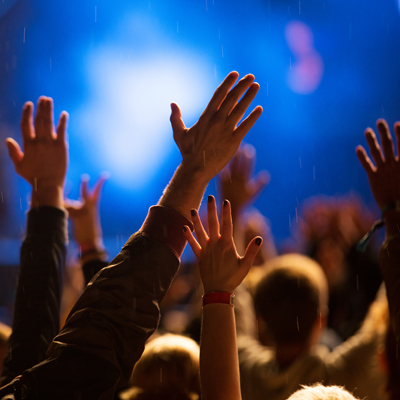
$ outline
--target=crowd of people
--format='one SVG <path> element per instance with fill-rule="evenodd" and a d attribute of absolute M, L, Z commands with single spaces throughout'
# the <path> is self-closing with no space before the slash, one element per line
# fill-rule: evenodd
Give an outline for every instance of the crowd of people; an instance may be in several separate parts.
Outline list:
<path fill-rule="evenodd" d="M 387 122 L 378 119 L 379 143 L 373 130 L 368 128 L 365 133 L 372 160 L 362 146 L 355 149 L 382 215 L 374 227 L 385 226 L 386 236 L 378 256 L 370 245 L 364 253 L 356 250 L 357 244 L 365 234 L 363 251 L 370 238 L 371 215 L 355 195 L 339 198 L 317 197 L 305 203 L 293 242 L 278 251 L 267 219 L 257 210 L 249 208 L 270 179 L 266 170 L 254 177 L 255 149 L 241 142 L 263 112 L 258 105 L 243 119 L 259 89 L 253 75 L 246 75 L 240 81 L 238 72 L 231 72 L 217 89 L 197 122 L 190 128 L 185 127 L 178 104 L 171 103 L 171 121 L 174 139 L 182 155 L 182 160 L 157 204 L 151 207 L 141 228 L 130 237 L 117 256 L 110 263 L 102 238 L 99 205 L 105 175 L 90 190 L 87 177 L 82 181 L 80 201 L 64 199 L 65 178 L 68 164 L 66 137 L 68 114 L 63 112 L 54 128 L 52 99 L 40 96 L 35 111 L 31 101 L 24 105 L 21 122 L 22 148 L 14 139 L 8 138 L 6 144 L 16 172 L 31 185 L 32 191 L 25 238 L 21 248 L 20 265 L 12 328 L 0 323 L 0 399 L 53 399 L 191 400 L 202 399 L 259 400 L 400 399 L 400 122 L 395 125 L 397 152 Z M 72 235 L 79 248 L 81 280 L 67 279 L 72 268 L 65 268 L 68 237 L 68 218 L 72 223 Z M 206 200 L 206 216 L 199 209 L 207 184 L 218 174 L 221 202 L 210 196 Z M 198 265 L 179 265 L 186 242 L 190 245 Z M 69 288 L 80 283 L 85 289 L 77 299 Z"/>

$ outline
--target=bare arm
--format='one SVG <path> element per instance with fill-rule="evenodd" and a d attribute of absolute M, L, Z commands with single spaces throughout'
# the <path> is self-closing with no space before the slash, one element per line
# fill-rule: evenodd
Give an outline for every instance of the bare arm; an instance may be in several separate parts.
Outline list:
<path fill-rule="evenodd" d="M 229 201 L 224 201 L 220 226 L 218 220 L 215 200 L 211 195 L 207 201 L 209 233 L 205 233 L 197 212 L 193 212 L 192 217 L 198 242 L 187 227 L 185 233 L 191 247 L 199 262 L 200 271 L 205 293 L 220 292 L 232 294 L 247 274 L 262 242 L 262 238 L 254 238 L 248 246 L 244 257 L 240 257 L 237 252 L 232 237 L 232 229 L 231 210 Z M 234 309 L 230 304 L 206 304 L 203 309 L 203 318 L 200 357 L 200 374 L 203 398 L 207 400 L 222 399 L 241 400 L 239 370 L 236 337 Z"/>
<path fill-rule="evenodd" d="M 187 129 L 182 121 L 179 107 L 175 103 L 171 104 L 172 113 L 171 120 L 175 141 L 179 148 L 182 155 L 182 163 L 178 168 L 160 200 L 159 205 L 175 209 L 186 217 L 190 219 L 190 210 L 198 208 L 208 183 L 229 161 L 240 146 L 241 141 L 262 113 L 262 108 L 259 106 L 254 109 L 247 118 L 237 125 L 245 113 L 257 93 L 260 85 L 253 83 L 254 75 L 247 75 L 238 82 L 236 86 L 232 88 L 238 78 L 238 72 L 231 72 L 217 89 L 207 107 L 196 124 Z"/>
<path fill-rule="evenodd" d="M 400 199 L 400 122 L 395 123 L 395 129 L 397 145 L 397 156 L 396 156 L 390 131 L 385 120 L 377 120 L 377 126 L 381 141 L 380 147 L 373 130 L 369 128 L 364 132 L 374 163 L 370 159 L 362 146 L 358 146 L 356 150 L 358 158 L 367 174 L 372 193 L 381 211 L 389 205 L 390 209 L 385 212 L 383 216 L 385 221 L 386 239 L 382 246 L 380 254 L 380 265 L 384 278 L 389 306 L 391 325 L 396 343 L 391 349 L 387 348 L 386 351 L 398 352 L 400 340 L 400 230 L 400 214 L 398 206 Z M 388 354 L 390 368 L 388 388 L 393 399 L 398 398 L 400 391 L 400 359 L 397 354 Z"/>

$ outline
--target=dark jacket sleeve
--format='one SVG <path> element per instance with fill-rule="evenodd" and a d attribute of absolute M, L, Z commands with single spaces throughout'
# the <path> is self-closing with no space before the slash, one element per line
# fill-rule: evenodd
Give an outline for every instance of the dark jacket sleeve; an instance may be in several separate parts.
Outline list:
<path fill-rule="evenodd" d="M 21 249 L 20 268 L 15 302 L 14 315 L 9 351 L 4 362 L 1 386 L 9 382 L 25 370 L 44 360 L 49 345 L 59 330 L 59 312 L 63 269 L 65 265 L 67 237 L 67 228 L 66 213 L 60 209 L 52 207 L 40 207 L 32 210 L 28 213 L 27 234 Z"/>
<path fill-rule="evenodd" d="M 85 262 L 82 266 L 82 270 L 84 278 L 85 286 L 87 286 L 90 281 L 100 270 L 109 265 L 109 263 L 101 260 L 90 260 L 92 261 Z"/>
<path fill-rule="evenodd" d="M 133 367 L 142 354 L 145 342 L 158 326 L 159 318 L 159 304 L 170 285 L 179 265 L 179 258 L 186 243 L 183 233 L 183 225 L 192 226 L 188 220 L 175 211 L 162 207 L 152 207 L 148 216 L 140 231 L 132 236 L 115 259 L 94 277 L 72 310 L 63 329 L 55 338 L 49 349 L 47 360 L 24 373 L 20 381 L 26 386 L 25 399 L 100 399 L 104 400 L 113 398 L 114 391 L 126 383 L 130 377 Z"/>

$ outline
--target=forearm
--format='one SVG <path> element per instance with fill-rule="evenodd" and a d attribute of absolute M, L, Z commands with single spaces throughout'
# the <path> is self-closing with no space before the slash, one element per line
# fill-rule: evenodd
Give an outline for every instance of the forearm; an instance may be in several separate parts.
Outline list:
<path fill-rule="evenodd" d="M 8 382 L 28 368 L 45 359 L 46 352 L 52 340 L 59 330 L 59 311 L 61 295 L 62 273 L 65 265 L 67 234 L 66 215 L 62 210 L 51 207 L 42 207 L 29 211 L 28 218 L 27 236 L 22 246 L 21 253 L 21 261 L 14 313 L 13 330 L 10 340 L 11 354 L 5 359 L 2 384 Z"/>
<path fill-rule="evenodd" d="M 200 371 L 202 390 L 202 395 L 205 400 L 234 400 L 241 399 L 238 357 L 236 342 L 234 309 L 228 304 L 209 304 L 203 308 L 203 314 L 200 357 Z"/>
<path fill-rule="evenodd" d="M 60 209 L 64 209 L 63 187 L 59 186 L 39 187 L 40 183 L 34 182 L 32 189 L 30 209 L 34 209 L 39 207 L 46 206 L 55 207 Z"/>
<path fill-rule="evenodd" d="M 206 188 L 209 181 L 204 172 L 200 169 L 195 170 L 187 166 L 182 163 L 178 168 L 175 173 L 169 184 L 165 190 L 158 204 L 175 210 L 190 220 L 191 217 L 190 210 L 199 208 L 202 199 Z"/>
<path fill-rule="evenodd" d="M 74 349 L 85 353 L 87 357 L 98 357 L 112 365 L 121 373 L 120 384 L 129 380 L 134 365 L 141 355 L 144 347 L 144 343 L 157 327 L 159 320 L 159 304 L 168 289 L 179 266 L 179 258 L 186 242 L 183 233 L 183 226 L 192 224 L 177 212 L 161 207 L 152 207 L 148 217 L 140 231 L 130 238 L 117 257 L 92 280 L 72 310 L 64 328 L 55 339 L 49 350 L 49 356 L 59 348 Z"/>

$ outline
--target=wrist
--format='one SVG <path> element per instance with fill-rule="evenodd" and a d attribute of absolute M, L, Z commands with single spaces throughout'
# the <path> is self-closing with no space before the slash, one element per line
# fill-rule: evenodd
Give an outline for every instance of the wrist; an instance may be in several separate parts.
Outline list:
<path fill-rule="evenodd" d="M 227 292 L 215 291 L 211 291 L 213 292 L 208 292 L 203 295 L 203 307 L 207 305 L 214 304 L 228 304 L 233 307 L 234 307 L 234 300 L 235 296 L 233 293 Z"/>
<path fill-rule="evenodd" d="M 31 209 L 43 206 L 51 206 L 63 209 L 64 207 L 63 191 L 63 187 L 55 186 L 48 187 L 44 188 L 38 188 L 34 186 L 32 187 L 31 202 L 30 209 Z"/>

